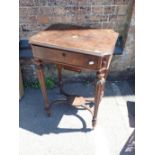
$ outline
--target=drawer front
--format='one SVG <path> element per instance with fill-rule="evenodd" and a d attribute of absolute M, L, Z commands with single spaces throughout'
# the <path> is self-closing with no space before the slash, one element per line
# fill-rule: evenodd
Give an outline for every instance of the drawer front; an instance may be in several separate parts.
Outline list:
<path fill-rule="evenodd" d="M 101 61 L 102 61 L 100 57 L 89 55 L 83 54 L 67 51 L 54 49 L 42 47 L 32 45 L 33 51 L 33 56 L 36 58 L 50 61 L 55 62 L 71 65 L 79 67 L 91 69 L 95 69 L 95 70 L 100 68 L 101 66 Z"/>

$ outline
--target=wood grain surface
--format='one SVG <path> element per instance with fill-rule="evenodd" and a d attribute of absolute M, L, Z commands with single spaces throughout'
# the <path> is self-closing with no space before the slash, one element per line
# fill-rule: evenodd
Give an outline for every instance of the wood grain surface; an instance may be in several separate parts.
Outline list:
<path fill-rule="evenodd" d="M 115 45 L 118 35 L 118 33 L 110 29 L 96 29 L 76 28 L 78 29 L 73 28 L 67 29 L 56 29 L 48 28 L 48 29 L 41 31 L 35 35 L 31 36 L 29 40 L 30 44 L 38 45 L 43 46 L 54 48 L 62 49 L 64 50 L 77 52 L 81 53 L 94 55 L 98 56 L 102 56 L 112 54 L 114 50 Z"/>

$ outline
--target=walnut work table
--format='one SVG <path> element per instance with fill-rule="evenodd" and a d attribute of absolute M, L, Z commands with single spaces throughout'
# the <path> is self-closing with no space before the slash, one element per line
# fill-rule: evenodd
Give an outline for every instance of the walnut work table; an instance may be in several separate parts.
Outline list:
<path fill-rule="evenodd" d="M 30 37 L 29 41 L 31 45 L 34 58 L 34 62 L 36 66 L 37 73 L 41 88 L 42 93 L 44 100 L 45 109 L 49 117 L 50 115 L 50 107 L 55 101 L 51 103 L 49 101 L 46 89 L 44 73 L 43 68 L 43 63 L 53 63 L 57 65 L 58 72 L 58 76 L 60 88 L 60 92 L 66 96 L 65 102 L 77 107 L 82 107 L 88 110 L 92 113 L 93 118 L 92 119 L 92 123 L 93 129 L 96 125 L 98 108 L 104 93 L 104 84 L 108 73 L 109 67 L 111 61 L 118 35 L 119 34 L 110 29 L 95 29 L 74 27 L 70 27 L 57 29 L 57 28 L 53 29 L 49 27 L 49 28 L 38 33 Z M 67 93 L 63 90 L 63 86 L 62 77 L 61 73 L 63 68 L 69 70 L 80 72 L 82 70 L 88 70 L 95 71 L 97 80 L 96 85 L 96 89 L 95 98 L 93 102 L 95 106 L 91 107 L 86 104 L 86 100 L 84 98 L 77 95 L 71 95 Z"/>

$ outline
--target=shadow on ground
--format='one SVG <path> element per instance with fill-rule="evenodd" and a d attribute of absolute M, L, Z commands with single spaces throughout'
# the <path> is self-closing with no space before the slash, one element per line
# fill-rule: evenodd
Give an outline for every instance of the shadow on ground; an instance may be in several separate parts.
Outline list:
<path fill-rule="evenodd" d="M 40 135 L 52 133 L 59 134 L 59 133 L 78 132 L 89 132 L 93 129 L 88 127 L 86 122 L 83 117 L 82 117 L 78 114 L 78 110 L 75 108 L 65 104 L 57 104 L 52 106 L 52 116 L 50 117 L 46 117 L 46 115 L 43 109 L 43 101 L 42 96 L 40 90 L 31 89 L 27 89 L 25 90 L 25 94 L 24 96 L 20 102 L 19 111 L 19 124 L 20 128 L 22 128 Z M 74 93 L 72 92 L 77 93 L 80 95 L 85 95 L 83 96 L 88 97 L 92 98 L 94 94 L 94 86 L 91 84 L 86 84 L 88 85 L 76 83 L 78 84 L 70 84 L 66 85 L 65 89 L 69 92 Z M 59 124 L 63 116 L 67 116 L 68 115 L 74 115 L 81 122 L 82 126 L 81 128 L 61 128 L 60 129 Z M 59 90 L 60 89 L 56 88 L 48 91 L 49 99 L 54 100 L 52 99 L 63 97 L 59 95 Z M 117 82 L 116 85 L 121 88 L 120 89 L 122 95 L 132 94 L 133 92 L 128 89 L 125 88 L 128 86 L 123 85 L 122 81 L 121 83 Z M 105 86 L 105 96 L 107 97 L 116 95 L 112 89 L 109 83 L 107 82 Z M 71 123 L 69 122 L 65 122 L 69 124 Z M 90 114 L 90 119 L 92 118 Z M 63 126 L 67 126 L 66 124 Z M 88 110 L 87 113 L 89 113 Z"/>
<path fill-rule="evenodd" d="M 52 106 L 52 115 L 51 117 L 47 117 L 45 112 L 43 111 L 43 107 L 39 102 L 36 106 L 37 102 L 34 102 L 33 106 L 30 106 L 32 107 L 27 109 L 29 110 L 24 109 L 24 105 L 21 105 L 24 103 L 20 103 L 20 122 L 19 126 L 22 128 L 26 129 L 40 135 L 52 133 L 59 134 L 57 133 L 75 132 L 86 132 L 91 131 L 91 128 L 87 128 L 86 122 L 85 121 L 81 116 L 77 114 L 77 109 L 68 105 L 64 104 L 56 104 Z M 59 123 L 64 115 L 73 115 L 78 118 L 81 122 L 83 127 L 78 129 L 66 128 L 59 128 Z M 67 123 L 69 123 L 68 121 Z"/>

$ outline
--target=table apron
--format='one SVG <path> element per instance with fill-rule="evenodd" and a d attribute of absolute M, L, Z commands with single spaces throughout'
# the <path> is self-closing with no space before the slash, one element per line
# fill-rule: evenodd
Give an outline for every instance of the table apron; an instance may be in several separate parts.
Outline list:
<path fill-rule="evenodd" d="M 32 50 L 34 58 L 36 58 L 44 61 L 51 62 L 58 64 L 63 64 L 67 66 L 74 66 L 78 68 L 89 70 L 100 70 L 98 69 L 102 68 L 102 62 L 103 58 L 98 56 L 94 56 L 86 54 L 79 53 L 67 51 L 57 49 L 42 47 L 38 46 L 34 46 L 33 44 L 32 49 L 34 50 Z"/>

